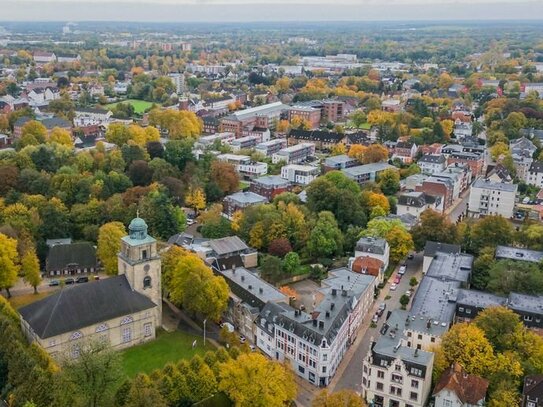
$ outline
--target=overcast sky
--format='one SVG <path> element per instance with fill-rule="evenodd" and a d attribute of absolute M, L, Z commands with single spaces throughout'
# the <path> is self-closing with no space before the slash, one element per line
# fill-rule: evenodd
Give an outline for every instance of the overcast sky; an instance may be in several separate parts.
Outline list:
<path fill-rule="evenodd" d="M 58 21 L 70 20 L 75 21 L 103 20 L 112 21 L 214 21 L 276 21 L 385 20 L 498 20 L 543 19 L 543 0 L 112 0 L 0 0 L 0 21 L 31 21 L 35 20 Z"/>

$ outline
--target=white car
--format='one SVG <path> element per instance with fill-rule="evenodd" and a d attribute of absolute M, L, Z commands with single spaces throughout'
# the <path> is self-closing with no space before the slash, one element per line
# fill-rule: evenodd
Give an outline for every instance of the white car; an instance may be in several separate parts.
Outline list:
<path fill-rule="evenodd" d="M 186 223 L 188 224 L 186 225 L 190 225 L 189 226 L 194 224 L 195 222 L 195 221 L 191 219 L 187 219 Z"/>
<path fill-rule="evenodd" d="M 406 265 L 402 265 L 399 270 L 398 273 L 398 274 L 402 275 L 405 274 L 406 270 Z"/>
<path fill-rule="evenodd" d="M 396 283 L 392 283 L 390 287 L 391 292 L 392 291 L 395 291 L 397 287 L 397 284 Z"/>

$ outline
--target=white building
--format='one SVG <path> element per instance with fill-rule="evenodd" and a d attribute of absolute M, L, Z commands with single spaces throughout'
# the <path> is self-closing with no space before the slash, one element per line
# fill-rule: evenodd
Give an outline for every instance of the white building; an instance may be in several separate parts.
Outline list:
<path fill-rule="evenodd" d="M 421 157 L 417 162 L 417 164 L 420 168 L 423 174 L 436 174 L 441 172 L 445 169 L 447 164 L 445 156 L 438 154 L 426 154 Z"/>
<path fill-rule="evenodd" d="M 287 164 L 294 164 L 302 162 L 315 155 L 315 144 L 311 143 L 301 143 L 296 145 L 282 149 L 276 153 L 272 155 L 272 162 L 275 164 L 283 161 Z"/>
<path fill-rule="evenodd" d="M 295 184 L 306 185 L 310 183 L 316 178 L 318 177 L 320 171 L 318 167 L 311 166 L 305 165 L 292 164 L 281 167 L 281 178 L 285 179 Z"/>
<path fill-rule="evenodd" d="M 186 91 L 185 78 L 184 74 L 178 73 L 173 73 L 168 75 L 169 77 L 172 81 L 175 87 L 177 95 L 181 95 Z"/>
<path fill-rule="evenodd" d="M 233 140 L 230 144 L 234 152 L 237 152 L 243 149 L 253 149 L 261 140 L 259 137 L 255 136 L 246 136 L 248 137 L 243 137 Z"/>
<path fill-rule="evenodd" d="M 389 263 L 390 251 L 390 247 L 388 243 L 385 239 L 372 237 L 361 237 L 358 241 L 355 247 L 355 251 L 354 253 L 355 257 L 369 257 L 377 259 L 381 261 L 384 266 L 385 271 L 388 267 Z"/>
<path fill-rule="evenodd" d="M 543 162 L 539 161 L 535 161 L 531 163 L 531 164 L 526 174 L 526 178 L 525 179 L 527 184 L 533 185 L 537 187 L 543 187 Z"/>
<path fill-rule="evenodd" d="M 441 196 L 435 196 L 429 195 L 423 192 L 408 192 L 400 195 L 398 199 L 396 215 L 412 214 L 418 218 L 427 209 L 431 209 L 439 213 L 443 213 L 443 204 L 444 202 Z"/>
<path fill-rule="evenodd" d="M 271 156 L 276 153 L 283 149 L 287 147 L 287 139 L 274 139 L 265 142 L 259 143 L 255 148 L 255 152 L 259 153 L 267 157 Z"/>
<path fill-rule="evenodd" d="M 77 127 L 81 126 L 98 125 L 108 125 L 113 114 L 110 110 L 101 109 L 97 108 L 77 108 L 75 111 L 74 125 Z"/>
<path fill-rule="evenodd" d="M 478 179 L 471 185 L 468 207 L 468 213 L 470 216 L 477 217 L 489 215 L 500 215 L 508 219 L 513 217 L 515 202 L 518 186 L 517 184 L 501 183 L 497 183 L 482 179 Z"/>
<path fill-rule="evenodd" d="M 250 156 L 243 155 L 227 154 L 221 154 L 217 156 L 218 160 L 222 161 L 227 162 L 234 165 L 237 171 L 240 175 L 248 178 L 252 178 L 262 176 L 267 174 L 268 168 L 267 163 L 260 162 L 256 162 L 251 160 Z"/>
<path fill-rule="evenodd" d="M 485 398 L 489 383 L 486 379 L 466 373 L 461 365 L 456 362 L 443 373 L 435 387 L 433 394 L 435 407 L 473 407 L 485 405 Z"/>

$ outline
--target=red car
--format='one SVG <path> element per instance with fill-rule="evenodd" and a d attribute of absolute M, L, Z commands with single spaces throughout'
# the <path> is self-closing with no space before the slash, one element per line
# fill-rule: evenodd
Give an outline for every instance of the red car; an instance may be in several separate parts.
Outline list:
<path fill-rule="evenodd" d="M 399 284 L 401 279 L 401 276 L 400 275 L 396 275 L 395 280 L 394 278 L 394 283 Z"/>

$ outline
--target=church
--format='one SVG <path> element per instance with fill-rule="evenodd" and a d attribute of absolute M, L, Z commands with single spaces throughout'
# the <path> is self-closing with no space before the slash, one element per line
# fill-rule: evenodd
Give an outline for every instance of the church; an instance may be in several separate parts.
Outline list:
<path fill-rule="evenodd" d="M 65 356 L 78 357 L 82 340 L 103 340 L 109 342 L 112 348 L 121 349 L 140 344 L 154 339 L 157 328 L 161 326 L 162 316 L 161 285 L 161 262 L 157 249 L 157 241 L 147 234 L 147 225 L 143 219 L 137 217 L 129 224 L 129 234 L 121 239 L 121 249 L 118 255 L 118 275 L 113 277 L 87 283 L 65 286 L 57 293 L 20 309 L 22 328 L 28 339 L 36 342 L 53 357 L 61 357 Z"/>

